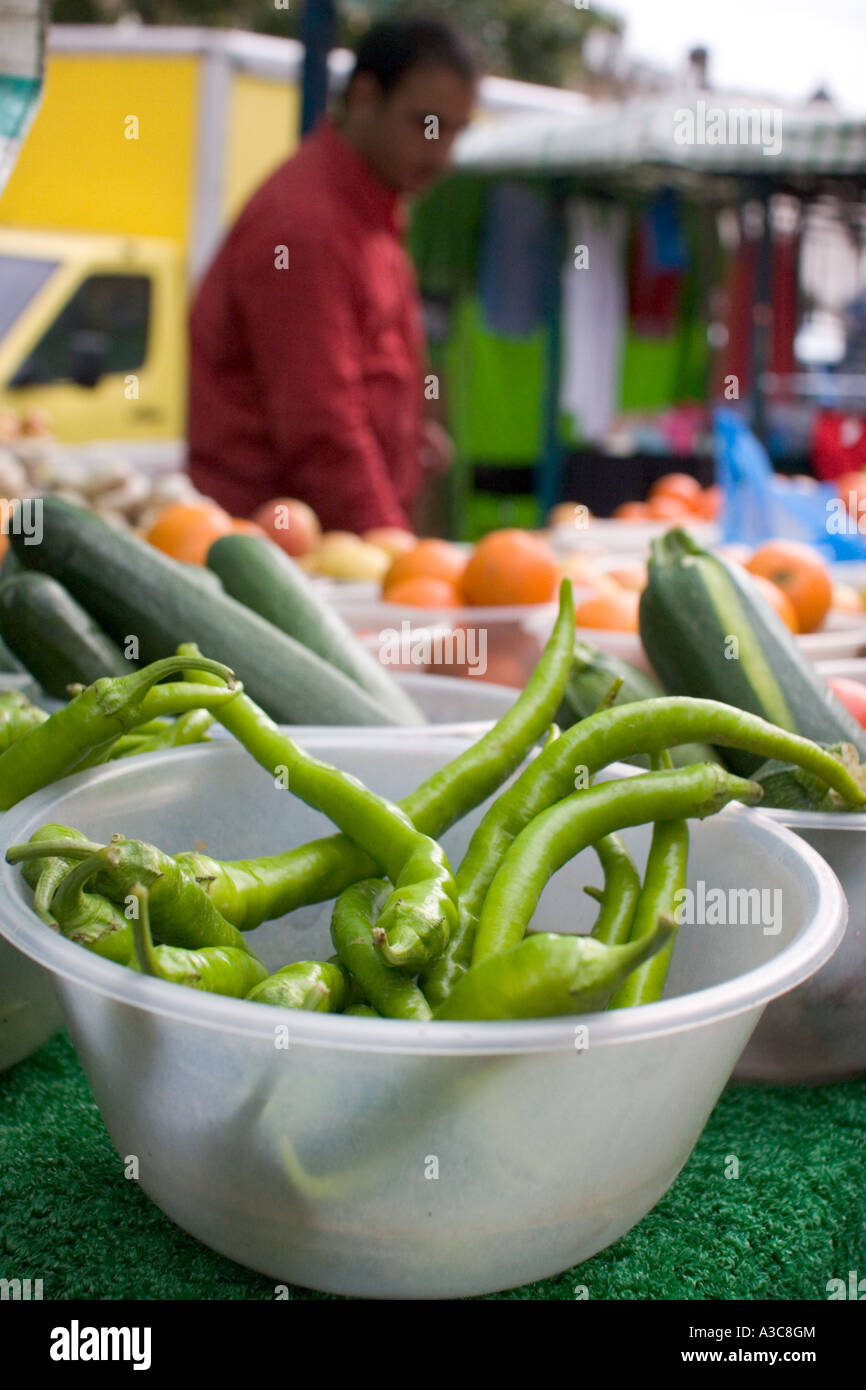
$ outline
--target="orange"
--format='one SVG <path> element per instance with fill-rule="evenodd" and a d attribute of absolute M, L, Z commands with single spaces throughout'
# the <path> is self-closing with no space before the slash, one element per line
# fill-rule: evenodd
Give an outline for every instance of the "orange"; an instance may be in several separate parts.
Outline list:
<path fill-rule="evenodd" d="M 446 541 L 434 538 L 419 541 L 409 550 L 395 557 L 384 578 L 382 589 L 386 590 L 403 580 L 424 577 L 442 580 L 458 586 L 466 564 L 465 556 L 457 547 Z"/>
<path fill-rule="evenodd" d="M 713 521 L 717 519 L 721 511 L 722 499 L 722 489 L 716 485 L 712 485 L 704 490 L 692 504 L 692 510 L 697 517 L 703 520 Z"/>
<path fill-rule="evenodd" d="M 631 522 L 646 522 L 649 518 L 648 509 L 645 503 L 637 501 L 627 501 L 617 506 L 612 515 L 614 519 Z"/>
<path fill-rule="evenodd" d="M 463 603 L 457 586 L 447 580 L 420 574 L 400 580 L 388 586 L 383 593 L 384 602 L 429 608 L 458 607 Z"/>
<path fill-rule="evenodd" d="M 684 521 L 691 520 L 694 514 L 689 504 L 677 496 L 664 493 L 656 493 L 647 504 L 647 512 L 650 520 L 667 521 Z"/>
<path fill-rule="evenodd" d="M 753 580 L 763 597 L 768 601 L 791 632 L 796 633 L 800 631 L 798 616 L 793 604 L 784 591 L 773 582 L 758 575 L 752 575 Z"/>
<path fill-rule="evenodd" d="M 490 533 L 478 543 L 466 566 L 460 586 L 469 604 L 475 606 L 543 603 L 555 600 L 559 591 L 561 572 L 557 557 L 545 541 L 528 532 L 517 529 L 508 529 Z"/>
<path fill-rule="evenodd" d="M 218 537 L 232 533 L 232 518 L 215 504 L 204 501 L 200 503 L 172 503 L 162 510 L 145 537 L 156 548 L 179 561 L 203 565 L 210 546 Z"/>
<path fill-rule="evenodd" d="M 598 594 L 578 605 L 575 614 L 576 627 L 594 628 L 612 631 L 637 632 L 640 595 L 636 591 L 623 589 L 616 594 L 608 593 Z"/>
<path fill-rule="evenodd" d="M 826 564 L 816 551 L 804 543 L 788 540 L 774 540 L 760 547 L 745 565 L 752 574 L 769 580 L 783 590 L 793 607 L 796 614 L 799 632 L 807 633 L 815 631 L 824 620 L 831 607 L 833 594 L 832 581 Z"/>
<path fill-rule="evenodd" d="M 650 501 L 654 498 L 664 496 L 676 498 L 691 506 L 701 496 L 703 490 L 699 482 L 693 476 L 683 473 L 672 472 L 661 477 L 652 484 L 648 495 Z"/>

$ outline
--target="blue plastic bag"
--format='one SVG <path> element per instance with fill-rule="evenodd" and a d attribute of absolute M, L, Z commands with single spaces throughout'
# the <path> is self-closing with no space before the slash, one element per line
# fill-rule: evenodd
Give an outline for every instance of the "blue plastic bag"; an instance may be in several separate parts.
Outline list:
<path fill-rule="evenodd" d="M 866 535 L 859 532 L 857 519 L 849 517 L 842 501 L 831 484 L 821 483 L 806 489 L 782 480 L 776 475 L 764 447 L 734 411 L 719 406 L 713 413 L 716 480 L 722 490 L 721 528 L 724 542 L 745 544 L 754 547 L 774 538 L 797 540 L 815 546 L 829 562 L 866 560 Z"/>

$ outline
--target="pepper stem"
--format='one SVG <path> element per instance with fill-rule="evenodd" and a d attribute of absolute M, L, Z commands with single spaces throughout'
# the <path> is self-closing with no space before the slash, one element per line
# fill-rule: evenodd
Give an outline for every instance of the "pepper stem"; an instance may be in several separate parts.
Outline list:
<path fill-rule="evenodd" d="M 101 702 L 106 713 L 112 714 L 121 709 L 138 704 L 156 684 L 171 674 L 182 674 L 186 663 L 176 656 L 159 659 L 143 669 L 122 677 L 108 681 L 101 698 Z M 234 689 L 236 682 L 232 670 L 222 663 L 204 658 L 199 658 L 200 669 L 221 677 L 230 689 Z"/>
<path fill-rule="evenodd" d="M 136 953 L 142 973 L 158 978 L 164 978 L 156 953 L 151 932 L 149 916 L 148 891 L 143 885 L 136 883 L 129 889 L 129 894 L 136 899 L 139 913 L 131 920 Z"/>

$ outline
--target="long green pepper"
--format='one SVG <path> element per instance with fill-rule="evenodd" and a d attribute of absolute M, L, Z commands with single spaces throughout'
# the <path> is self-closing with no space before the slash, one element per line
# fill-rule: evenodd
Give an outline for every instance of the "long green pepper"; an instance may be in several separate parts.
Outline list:
<path fill-rule="evenodd" d="M 267 970 L 257 959 L 246 951 L 230 947 L 208 947 L 192 950 L 163 945 L 154 947 L 149 918 L 149 891 L 143 884 L 133 884 L 129 894 L 136 901 L 137 909 L 131 919 L 136 959 L 129 962 L 132 968 L 166 981 L 208 992 L 244 999 L 253 988 L 267 977 Z"/>
<path fill-rule="evenodd" d="M 574 612 L 570 582 L 562 582 L 559 613 L 549 641 L 526 686 L 513 705 L 491 731 L 433 775 L 398 803 L 419 831 L 436 838 L 494 792 L 519 765 L 549 727 L 560 704 L 571 666 L 574 635 Z M 208 892 L 225 917 L 245 932 L 304 905 L 327 900 L 376 872 L 377 864 L 345 835 L 331 835 L 274 857 L 221 863 L 203 855 L 178 856 L 192 862 L 198 875 L 209 880 Z M 197 648 L 187 645 L 178 650 L 196 660 Z M 277 776 L 279 760 L 267 769 Z"/>
<path fill-rule="evenodd" d="M 674 771 L 652 772 L 591 787 L 563 799 L 539 815 L 517 836 L 500 864 L 484 900 L 472 953 L 472 966 L 517 944 L 523 937 L 546 883 L 560 867 L 603 835 L 640 823 L 711 816 L 734 798 L 754 805 L 762 795 L 758 785 L 728 773 L 716 764 L 701 764 Z"/>
<path fill-rule="evenodd" d="M 29 794 L 78 769 L 85 761 L 141 723 L 160 715 L 179 714 L 198 707 L 215 709 L 236 697 L 240 691 L 229 668 L 216 661 L 202 662 L 202 669 L 228 682 L 228 689 L 215 690 L 210 683 L 201 686 L 185 682 L 156 686 L 159 681 L 184 667 L 179 658 L 167 658 L 123 677 L 98 679 L 45 721 L 30 728 L 0 755 L 0 810 L 8 810 Z"/>

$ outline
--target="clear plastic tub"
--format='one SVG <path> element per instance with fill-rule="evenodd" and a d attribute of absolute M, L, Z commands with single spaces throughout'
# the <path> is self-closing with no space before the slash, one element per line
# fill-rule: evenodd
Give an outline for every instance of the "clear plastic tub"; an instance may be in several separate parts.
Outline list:
<path fill-rule="evenodd" d="M 568 1268 L 616 1240 L 653 1207 L 681 1170 L 767 1002 L 801 983 L 827 960 L 844 932 L 845 902 L 834 874 L 808 845 L 778 825 L 736 807 L 694 827 L 690 876 L 725 889 L 751 883 L 779 889 L 786 909 L 777 936 L 749 926 L 682 926 L 665 1002 L 631 1011 L 528 1022 L 423 1024 L 284 1011 L 182 989 L 101 960 L 48 930 L 34 917 L 21 873 L 2 863 L 3 933 L 13 945 L 51 971 L 74 1043 L 117 1151 L 139 1157 L 141 1186 L 172 1220 L 214 1249 L 275 1279 L 342 1294 L 398 1299 L 472 1295 L 519 1285 Z M 48 818 L 75 825 L 100 841 L 116 831 L 155 840 L 171 852 L 203 840 L 218 858 L 272 853 L 323 832 L 324 819 L 276 789 L 240 748 L 228 745 L 183 750 L 87 772 L 31 797 L 3 817 L 4 845 L 24 840 Z M 397 747 L 385 736 L 355 741 L 323 735 L 308 745 L 388 796 L 399 798 L 465 746 L 442 739 Z M 251 942 L 269 967 L 330 952 L 327 909 L 319 905 L 258 929 Z M 587 931 L 597 910 L 580 888 L 600 878 L 591 850 L 565 867 L 544 892 L 534 925 L 549 929 Z M 452 862 L 460 859 L 480 809 L 443 837 Z M 625 836 L 642 862 L 650 832 L 640 827 Z"/>
<path fill-rule="evenodd" d="M 62 1016 L 44 972 L 0 939 L 0 1073 L 31 1054 L 62 1026 Z M 400 674 L 396 677 L 431 723 L 422 727 L 426 736 L 463 738 L 471 741 L 481 736 L 510 709 L 519 693 L 512 687 L 424 674 Z M 6 688 L 24 688 L 28 696 L 48 709 L 60 708 L 63 702 L 47 699 L 29 676 L 7 678 Z M 291 734 L 303 744 L 322 732 L 321 728 L 292 727 Z M 381 736 L 380 729 L 359 730 L 354 726 L 340 726 L 333 731 L 347 734 L 352 739 L 372 733 Z M 417 738 L 419 729 L 400 726 L 389 731 L 394 739 Z M 211 731 L 214 738 L 223 738 L 223 731 L 217 726 Z"/>
<path fill-rule="evenodd" d="M 558 610 L 557 603 L 472 608 L 424 609 L 377 601 L 355 602 L 328 595 L 345 622 L 386 667 L 395 672 L 426 671 L 434 674 L 466 678 L 474 684 L 486 682 L 523 688 L 532 672 L 553 629 Z"/>
<path fill-rule="evenodd" d="M 769 1006 L 737 1067 L 738 1078 L 775 1083 L 821 1083 L 844 1080 L 866 1072 L 866 813 L 844 814 L 802 812 L 767 809 L 760 814 L 791 829 L 828 862 L 840 880 L 849 904 L 848 924 L 842 944 L 823 968 L 792 992 Z"/>

